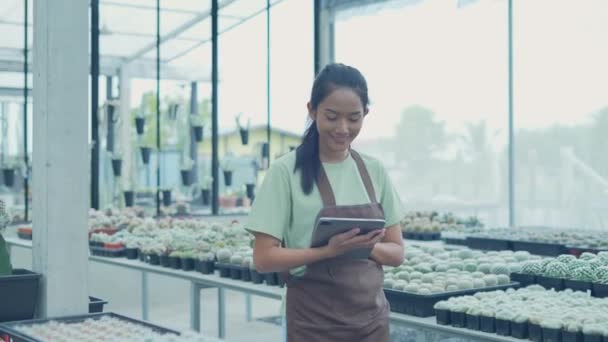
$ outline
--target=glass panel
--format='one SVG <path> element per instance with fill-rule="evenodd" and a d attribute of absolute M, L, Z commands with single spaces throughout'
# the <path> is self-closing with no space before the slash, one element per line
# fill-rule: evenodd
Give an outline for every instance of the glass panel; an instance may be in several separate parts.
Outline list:
<path fill-rule="evenodd" d="M 358 67 L 367 78 L 371 103 L 370 112 L 354 147 L 381 160 L 387 169 L 408 210 L 432 210 L 451 211 L 459 215 L 478 215 L 487 225 L 504 225 L 507 221 L 506 151 L 507 139 L 507 1 L 476 2 L 460 9 L 453 1 L 429 0 L 416 5 L 380 7 L 376 12 L 360 15 L 343 16 L 335 24 L 335 60 Z M 399 41 L 380 38 L 392 36 L 399 31 Z"/>
<path fill-rule="evenodd" d="M 516 145 L 516 223 L 524 225 L 537 225 L 588 228 L 608 228 L 608 132 L 608 98 L 606 94 L 606 81 L 608 77 L 608 48 L 605 43 L 608 30 L 608 3 L 600 0 L 592 0 L 583 2 L 539 0 L 530 2 L 517 2 L 514 6 L 514 57 Z"/>

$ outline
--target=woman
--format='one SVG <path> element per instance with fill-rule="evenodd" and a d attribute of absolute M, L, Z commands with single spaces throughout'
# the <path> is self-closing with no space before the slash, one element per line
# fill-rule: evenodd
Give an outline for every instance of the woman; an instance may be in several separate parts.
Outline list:
<path fill-rule="evenodd" d="M 403 260 L 403 246 L 399 222 L 403 212 L 400 200 L 383 166 L 377 160 L 350 150 L 350 145 L 360 131 L 368 111 L 367 82 L 357 69 L 341 64 L 330 64 L 323 69 L 314 81 L 310 101 L 307 106 L 312 123 L 306 131 L 302 144 L 296 149 L 273 162 L 257 195 L 248 220 L 247 229 L 255 235 L 254 262 L 258 272 L 285 272 L 287 280 L 286 308 L 287 338 L 288 342 L 309 341 L 359 341 L 380 342 L 389 340 L 389 307 L 383 292 L 383 265 L 399 266 Z M 316 248 L 309 248 L 316 216 L 329 213 L 342 217 L 385 218 L 386 228 L 360 235 L 357 228 L 331 238 L 327 246 Z M 366 248 L 371 250 L 370 259 L 335 258 L 349 251 Z"/>

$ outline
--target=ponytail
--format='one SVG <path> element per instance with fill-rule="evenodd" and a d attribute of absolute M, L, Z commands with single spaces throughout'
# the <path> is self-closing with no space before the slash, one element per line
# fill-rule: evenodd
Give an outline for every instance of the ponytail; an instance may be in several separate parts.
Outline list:
<path fill-rule="evenodd" d="M 296 159 L 294 171 L 301 169 L 301 186 L 304 193 L 308 195 L 312 192 L 313 186 L 316 182 L 318 180 L 321 164 L 319 153 L 319 134 L 315 120 L 309 126 L 305 133 L 301 144 L 296 151 Z"/>

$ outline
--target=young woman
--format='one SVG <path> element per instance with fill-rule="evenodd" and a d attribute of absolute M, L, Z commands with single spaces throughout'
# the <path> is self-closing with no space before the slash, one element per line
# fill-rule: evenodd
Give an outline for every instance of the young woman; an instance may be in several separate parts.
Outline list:
<path fill-rule="evenodd" d="M 355 68 L 341 64 L 330 64 L 323 69 L 314 81 L 308 111 L 312 123 L 306 131 L 302 144 L 296 149 L 273 162 L 257 195 L 248 219 L 247 229 L 255 235 L 254 262 L 258 272 L 285 272 L 287 280 L 286 308 L 287 338 L 288 342 L 311 341 L 359 341 L 380 342 L 389 340 L 389 307 L 383 292 L 383 265 L 399 266 L 403 260 L 403 245 L 399 223 L 403 213 L 401 202 L 385 170 L 379 161 L 350 149 L 351 144 L 361 130 L 368 108 L 367 84 L 361 73 Z M 311 237 L 316 223 L 316 217 L 325 215 L 336 217 L 367 218 L 384 218 L 386 223 L 385 228 L 361 235 L 356 227 L 345 233 L 332 237 L 327 246 L 310 248 Z M 370 259 L 338 258 L 342 254 L 357 249 L 371 249 Z"/>

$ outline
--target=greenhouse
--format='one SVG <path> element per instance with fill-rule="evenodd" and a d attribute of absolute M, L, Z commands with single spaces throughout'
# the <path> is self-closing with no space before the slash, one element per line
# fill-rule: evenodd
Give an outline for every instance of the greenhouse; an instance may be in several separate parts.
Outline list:
<path fill-rule="evenodd" d="M 605 83 L 608 78 L 608 2 L 601 0 L 130 0 L 2 0 L 0 10 L 0 340 L 5 341 L 547 341 L 608 341 L 608 100 Z"/>

